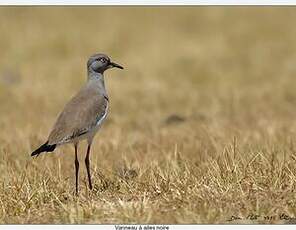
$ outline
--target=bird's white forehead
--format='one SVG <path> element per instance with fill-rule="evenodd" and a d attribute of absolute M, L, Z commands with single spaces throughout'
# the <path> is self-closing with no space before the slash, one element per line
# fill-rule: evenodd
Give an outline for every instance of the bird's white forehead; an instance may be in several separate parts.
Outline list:
<path fill-rule="evenodd" d="M 101 58 L 107 58 L 105 59 L 109 60 L 109 57 L 107 55 L 103 54 L 96 54 L 92 55 L 89 59 L 89 60 L 93 59 L 93 60 Z"/>

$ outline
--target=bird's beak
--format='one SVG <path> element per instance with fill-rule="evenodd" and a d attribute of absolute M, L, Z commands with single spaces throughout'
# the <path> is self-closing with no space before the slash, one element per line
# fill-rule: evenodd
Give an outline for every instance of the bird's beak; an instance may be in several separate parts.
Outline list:
<path fill-rule="evenodd" d="M 109 67 L 110 68 L 114 68 L 115 67 L 120 69 L 124 69 L 122 66 L 116 63 L 112 62 L 110 62 Z"/>

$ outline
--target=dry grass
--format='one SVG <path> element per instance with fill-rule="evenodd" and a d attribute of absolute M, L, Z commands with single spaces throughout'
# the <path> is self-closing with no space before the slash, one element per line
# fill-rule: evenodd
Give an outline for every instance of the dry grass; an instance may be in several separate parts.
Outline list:
<path fill-rule="evenodd" d="M 293 218 L 296 214 L 296 151 L 295 147 L 296 119 L 296 45 L 295 8 L 258 7 L 244 8 L 237 7 L 229 8 L 200 7 L 184 8 L 163 7 L 155 8 L 128 7 L 120 8 L 77 8 L 17 8 L 1 7 L 0 12 L 0 47 L 1 51 L 0 68 L 0 174 L 0 223 L 226 223 L 231 216 L 238 216 L 243 219 L 230 223 L 284 223 L 293 221 L 280 220 L 281 213 Z M 57 115 L 63 106 L 85 81 L 85 68 L 87 57 L 97 51 L 109 54 L 113 59 L 126 67 L 126 71 L 112 70 L 107 73 L 106 82 L 111 102 L 109 117 L 94 141 L 92 156 L 92 172 L 95 188 L 91 192 L 87 190 L 85 168 L 81 167 L 80 194 L 77 199 L 74 195 L 74 155 L 72 146 L 65 146 L 50 154 L 45 154 L 36 159 L 31 159 L 29 155 L 32 150 L 44 142 Z M 80 149 L 82 166 L 86 146 L 81 144 Z M 253 222 L 250 215 L 261 215 Z"/>

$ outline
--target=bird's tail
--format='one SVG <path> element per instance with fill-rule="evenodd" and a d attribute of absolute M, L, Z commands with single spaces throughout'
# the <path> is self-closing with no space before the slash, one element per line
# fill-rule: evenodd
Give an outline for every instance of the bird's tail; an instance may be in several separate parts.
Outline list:
<path fill-rule="evenodd" d="M 54 151 L 55 147 L 56 149 L 56 144 L 52 145 L 48 145 L 48 140 L 46 143 L 42 145 L 37 149 L 31 153 L 31 156 L 37 156 L 43 152 L 50 152 Z"/>

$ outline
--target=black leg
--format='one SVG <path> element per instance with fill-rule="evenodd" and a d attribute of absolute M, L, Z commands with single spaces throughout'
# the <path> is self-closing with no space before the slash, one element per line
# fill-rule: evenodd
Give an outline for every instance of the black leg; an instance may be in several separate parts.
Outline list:
<path fill-rule="evenodd" d="M 76 195 L 78 195 L 78 185 L 79 169 L 79 164 L 78 157 L 77 148 L 77 144 L 75 144 L 75 164 L 76 180 Z"/>
<path fill-rule="evenodd" d="M 88 144 L 86 156 L 85 161 L 85 163 L 87 171 L 89 185 L 89 189 L 92 190 L 92 184 L 90 170 L 90 166 L 89 168 L 90 164 L 89 158 L 90 152 L 91 144 Z"/>

